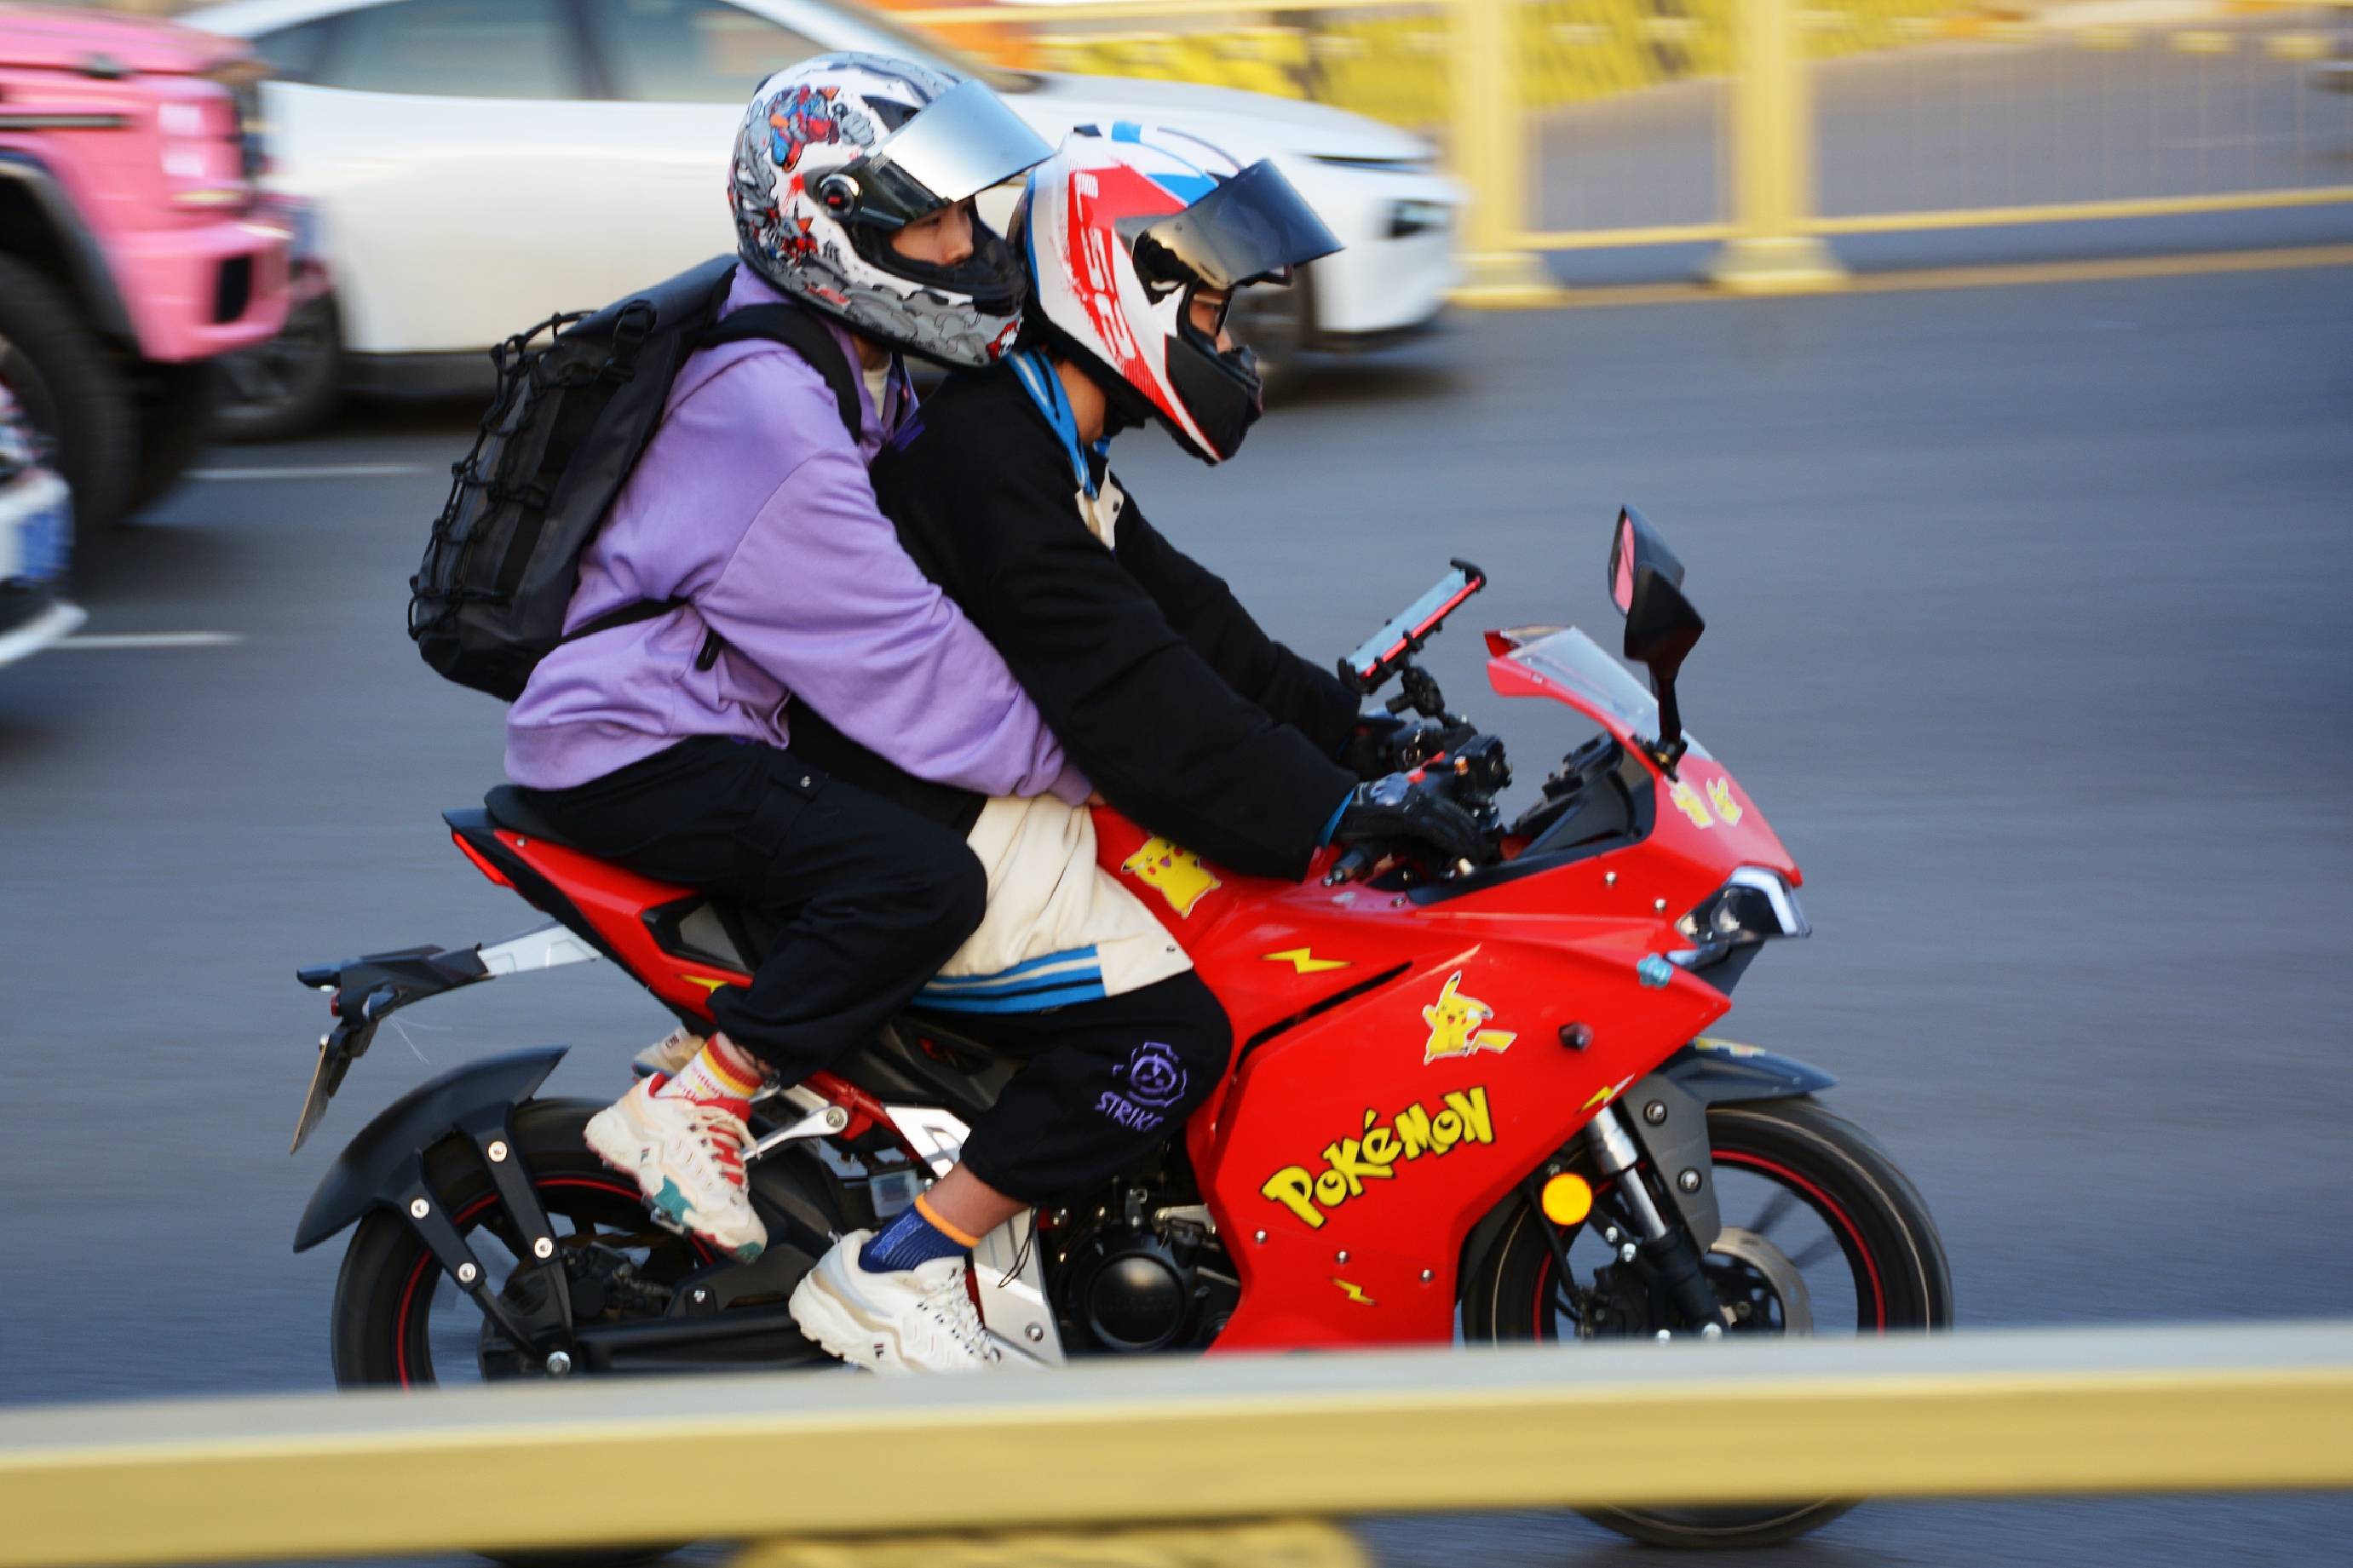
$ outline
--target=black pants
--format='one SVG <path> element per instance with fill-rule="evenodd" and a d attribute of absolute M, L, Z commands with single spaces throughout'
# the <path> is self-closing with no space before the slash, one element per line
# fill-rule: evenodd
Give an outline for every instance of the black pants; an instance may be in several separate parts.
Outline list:
<path fill-rule="evenodd" d="M 646 876 L 683 884 L 754 908 L 779 924 L 779 935 L 744 988 L 722 988 L 710 1004 L 716 1026 L 791 1082 L 827 1067 L 871 1038 L 977 927 L 985 910 L 986 875 L 959 834 L 901 806 L 828 777 L 784 750 L 722 738 L 695 738 L 573 789 L 527 792 L 530 804 L 579 849 Z"/>
<path fill-rule="evenodd" d="M 1233 1037 L 1224 1010 L 1198 976 L 1189 972 L 1124 994 L 1032 1014 L 942 1016 L 942 1024 L 1028 1061 L 971 1131 L 962 1158 L 974 1174 L 995 1189 L 1034 1206 L 1063 1199 L 1118 1173 L 1182 1130 L 1186 1119 L 1217 1086 L 1228 1065 Z"/>

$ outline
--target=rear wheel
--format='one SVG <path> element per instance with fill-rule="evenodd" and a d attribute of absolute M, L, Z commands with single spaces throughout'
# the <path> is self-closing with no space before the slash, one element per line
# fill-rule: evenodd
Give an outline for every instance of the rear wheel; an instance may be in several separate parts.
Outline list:
<path fill-rule="evenodd" d="M 342 1386 L 424 1387 L 545 1377 L 544 1367 L 525 1365 L 400 1218 L 381 1210 L 363 1220 L 345 1256 L 335 1292 L 332 1339 L 334 1376 Z M 532 1102 L 515 1114 L 514 1139 L 575 1282 L 574 1302 L 582 1321 L 660 1317 L 675 1282 L 714 1260 L 707 1247 L 652 1225 L 635 1183 L 607 1169 L 581 1141 L 582 1108 Z M 453 1138 L 427 1154 L 427 1178 L 499 1291 L 512 1295 L 529 1282 L 515 1279 L 518 1238 L 506 1234 L 488 1178 L 470 1152 Z M 660 1546 L 579 1552 L 500 1552 L 494 1559 L 513 1568 L 628 1568 L 658 1561 L 677 1548 Z M 591 1277 L 601 1286 L 594 1301 L 578 1286 Z"/>
<path fill-rule="evenodd" d="M 284 440 L 309 433 L 331 416 L 340 400 L 343 354 L 334 296 L 322 292 L 295 301 L 280 331 L 267 342 L 220 356 L 212 363 L 215 390 L 211 428 L 220 438 L 237 443 Z"/>
<path fill-rule="evenodd" d="M 1840 1335 L 1948 1328 L 1953 1315 L 1950 1273 L 1927 1206 L 1906 1177 L 1860 1129 L 1807 1100 L 1712 1107 L 1707 1117 L 1724 1229 L 1703 1266 L 1718 1299 L 1732 1314 L 1728 1333 Z M 1641 1272 L 1615 1261 L 1611 1194 L 1605 1184 L 1589 1220 L 1557 1236 L 1568 1267 L 1565 1282 L 1546 1222 L 1522 1202 L 1463 1286 L 1463 1333 L 1473 1342 L 1650 1337 L 1664 1325 L 1662 1305 Z M 1838 1500 L 1718 1509 L 1614 1509 L 1588 1510 L 1597 1522 L 1647 1543 L 1687 1548 L 1747 1547 L 1783 1542 L 1819 1528 L 1852 1505 Z"/>

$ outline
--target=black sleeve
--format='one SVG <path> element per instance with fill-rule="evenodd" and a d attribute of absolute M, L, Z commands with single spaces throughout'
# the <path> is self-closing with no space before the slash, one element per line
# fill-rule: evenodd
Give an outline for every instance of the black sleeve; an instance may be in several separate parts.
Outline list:
<path fill-rule="evenodd" d="M 1032 461 L 1039 453 L 976 438 L 930 442 L 925 462 L 897 465 L 883 504 L 939 547 L 938 580 L 997 648 L 1070 754 L 1109 802 L 1154 830 L 1239 873 L 1293 879 L 1302 877 L 1329 820 L 1357 781 L 1315 742 L 1240 695 L 1174 629 L 1145 586 L 1079 521 L 1065 468 Z"/>
<path fill-rule="evenodd" d="M 1256 703 L 1276 721 L 1303 731 L 1327 757 L 1336 757 L 1354 733 L 1359 701 L 1331 672 L 1318 668 L 1266 634 L 1223 581 L 1159 535 L 1130 500 L 1115 531 L 1117 558 L 1154 598 L 1169 624 L 1231 688 Z"/>

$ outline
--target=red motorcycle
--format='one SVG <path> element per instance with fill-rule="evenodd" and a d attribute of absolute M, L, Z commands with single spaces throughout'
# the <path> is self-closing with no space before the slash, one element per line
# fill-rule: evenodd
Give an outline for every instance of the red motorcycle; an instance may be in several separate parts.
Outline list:
<path fill-rule="evenodd" d="M 1103 865 L 1132 879 L 1228 1009 L 1239 1046 L 1224 1084 L 1146 1166 L 984 1237 L 974 1272 L 984 1319 L 1007 1356 L 1051 1364 L 1089 1354 L 1415 1343 L 1883 1331 L 1949 1325 L 1952 1285 L 1935 1225 L 1914 1186 L 1867 1137 L 1816 1103 L 1830 1076 L 1778 1055 L 1703 1035 L 1766 942 L 1806 934 L 1797 867 L 1750 796 L 1680 725 L 1674 678 L 1704 626 L 1682 592 L 1683 568 L 1639 514 L 1620 513 L 1609 570 L 1629 660 L 1648 667 L 1656 696 L 1574 627 L 1488 633 L 1494 689 L 1562 702 L 1598 727 L 1507 825 L 1494 804 L 1511 778 L 1502 742 L 1452 713 L 1414 653 L 1485 580 L 1466 562 L 1348 659 L 1345 673 L 1366 694 L 1397 678 L 1404 763 L 1439 779 L 1491 829 L 1486 862 L 1425 868 L 1409 850 L 1328 852 L 1301 885 L 1228 874 L 1106 809 L 1095 817 Z M 298 1252 L 357 1224 L 336 1288 L 332 1343 L 339 1383 L 367 1384 L 831 1363 L 797 1334 L 785 1306 L 795 1283 L 839 1234 L 888 1218 L 955 1160 L 967 1127 L 1016 1068 L 963 1024 L 906 1016 L 853 1058 L 756 1104 L 749 1184 L 772 1243 L 743 1266 L 654 1224 L 632 1184 L 607 1172 L 582 1143 L 596 1102 L 534 1099 L 565 1047 L 516 1050 L 446 1073 L 392 1104 L 343 1149 L 299 1224 Z M 747 912 L 570 850 L 503 788 L 447 820 L 460 852 L 554 922 L 495 945 L 386 952 L 301 972 L 332 1007 L 296 1147 L 382 1023 L 410 1003 L 501 975 L 606 956 L 686 1016 L 746 974 L 769 936 Z M 1595 1517 L 1638 1539 L 1672 1544 L 1761 1544 L 1817 1528 L 1842 1505 L 1812 1502 L 1729 1510 L 1615 1509 Z"/>

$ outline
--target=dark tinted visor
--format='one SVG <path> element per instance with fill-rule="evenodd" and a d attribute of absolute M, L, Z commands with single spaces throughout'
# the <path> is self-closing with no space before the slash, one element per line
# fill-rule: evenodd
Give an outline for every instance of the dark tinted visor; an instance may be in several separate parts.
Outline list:
<path fill-rule="evenodd" d="M 1133 243 L 1138 275 L 1149 285 L 1164 289 L 1191 284 L 1229 290 L 1254 281 L 1285 279 L 1291 268 L 1340 250 L 1342 245 L 1271 161 L 1261 160 L 1228 180 L 1180 213 L 1120 226 Z"/>
<path fill-rule="evenodd" d="M 967 79 L 944 93 L 846 171 L 860 185 L 859 215 L 894 228 L 955 204 L 1019 174 L 1050 155 L 1050 146 L 981 81 Z"/>

